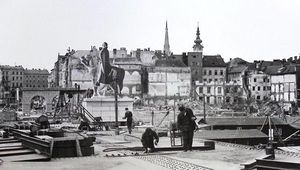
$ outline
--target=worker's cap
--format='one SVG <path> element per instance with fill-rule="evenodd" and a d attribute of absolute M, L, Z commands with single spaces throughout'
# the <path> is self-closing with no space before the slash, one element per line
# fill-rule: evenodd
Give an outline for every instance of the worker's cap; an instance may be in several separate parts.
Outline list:
<path fill-rule="evenodd" d="M 184 105 L 179 105 L 179 109 L 178 107 L 179 111 L 184 111 L 185 109 Z"/>

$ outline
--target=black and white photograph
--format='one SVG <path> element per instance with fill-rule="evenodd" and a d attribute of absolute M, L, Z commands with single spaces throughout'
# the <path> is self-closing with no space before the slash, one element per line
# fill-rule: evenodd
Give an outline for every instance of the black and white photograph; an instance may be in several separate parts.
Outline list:
<path fill-rule="evenodd" d="M 0 169 L 7 170 L 293 170 L 300 169 L 300 1 L 294 0 L 99 0 L 0 0 Z"/>

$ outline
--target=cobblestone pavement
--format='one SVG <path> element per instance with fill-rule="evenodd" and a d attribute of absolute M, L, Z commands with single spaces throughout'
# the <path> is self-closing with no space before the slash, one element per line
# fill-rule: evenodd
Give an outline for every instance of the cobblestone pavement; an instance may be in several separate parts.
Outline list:
<path fill-rule="evenodd" d="M 110 158 L 112 157 L 105 157 L 106 154 L 119 154 L 128 153 L 131 151 L 121 150 L 117 150 L 110 152 L 103 152 L 104 148 L 136 147 L 140 147 L 141 144 L 138 138 L 134 138 L 129 142 L 124 141 L 125 137 L 124 135 L 114 136 L 116 135 L 111 135 L 107 136 L 99 136 L 100 140 L 94 144 L 95 152 L 94 156 L 85 157 L 65 158 L 53 159 L 48 162 L 4 162 L 0 167 L 2 169 L 26 169 L 34 170 L 41 169 L 45 170 L 50 169 L 62 169 L 66 170 L 70 169 L 75 170 L 87 169 L 108 170 L 151 170 L 155 169 L 164 170 L 170 169 L 187 170 L 201 170 L 205 169 L 236 170 L 240 169 L 240 164 L 256 158 L 264 154 L 264 151 L 250 149 L 246 147 L 242 147 L 227 145 L 223 143 L 216 143 L 216 149 L 217 150 L 184 152 L 180 151 L 172 151 L 172 154 L 167 154 L 146 156 L 140 155 L 141 156 L 118 157 Z M 161 137 L 159 144 L 161 147 L 170 145 L 170 139 L 167 137 Z M 203 144 L 203 141 L 195 139 L 193 144 L 198 145 Z M 142 135 L 140 133 L 134 133 L 137 137 Z"/>

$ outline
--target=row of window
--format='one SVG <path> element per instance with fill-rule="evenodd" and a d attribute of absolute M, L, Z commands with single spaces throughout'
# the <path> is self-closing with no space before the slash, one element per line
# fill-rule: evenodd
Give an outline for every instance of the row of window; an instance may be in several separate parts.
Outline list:
<path fill-rule="evenodd" d="M 13 81 L 12 85 L 13 89 L 15 87 L 22 87 L 22 83 L 17 83 L 19 82 L 14 83 Z"/>
<path fill-rule="evenodd" d="M 207 94 L 210 94 L 213 89 L 213 87 L 206 87 L 207 89 Z M 217 93 L 220 94 L 222 93 L 222 88 L 221 87 L 217 87 Z M 203 93 L 203 87 L 199 87 L 199 93 Z"/>
<path fill-rule="evenodd" d="M 12 75 L 17 74 L 15 75 L 20 75 L 18 74 L 22 75 L 24 73 L 16 71 L 15 73 L 13 70 Z"/>
<path fill-rule="evenodd" d="M 13 75 L 12 80 L 22 80 L 22 77 L 17 77 L 19 76 L 15 77 Z"/>
<path fill-rule="evenodd" d="M 262 99 L 260 95 L 257 95 L 256 98 L 257 100 L 261 100 Z M 264 101 L 265 100 L 269 98 L 267 96 L 263 96 Z"/>
<path fill-rule="evenodd" d="M 39 87 L 37 88 L 42 87 L 48 87 L 45 85 L 36 85 L 38 86 L 32 85 L 26 85 L 26 87 Z"/>
<path fill-rule="evenodd" d="M 223 70 L 219 70 L 219 74 L 218 74 L 218 70 L 214 70 L 214 75 L 220 75 L 224 75 L 224 74 Z M 203 73 L 204 75 L 212 75 L 212 70 L 208 70 L 208 74 L 207 74 L 207 70 L 204 70 Z"/>
<path fill-rule="evenodd" d="M 268 78 L 267 78 L 263 78 L 263 82 L 267 82 L 268 84 L 269 80 Z M 253 78 L 253 82 L 257 82 L 257 78 Z M 250 80 L 251 82 L 251 79 Z"/>
<path fill-rule="evenodd" d="M 36 83 L 34 82 L 41 83 L 49 83 L 45 80 L 46 81 L 40 80 L 26 80 L 26 83 L 29 83 L 27 82 L 32 83 L 30 82 Z"/>
<path fill-rule="evenodd" d="M 209 83 L 213 81 L 213 79 L 208 79 L 208 82 L 207 79 L 205 78 L 204 77 L 203 82 L 207 82 Z M 222 82 L 225 80 L 222 78 L 220 78 L 219 81 Z M 214 79 L 214 82 L 218 82 L 218 79 Z"/>
<path fill-rule="evenodd" d="M 261 90 L 261 86 L 253 86 L 252 89 L 252 91 L 256 91 L 254 90 L 260 91 Z M 262 90 L 264 91 L 268 91 L 272 89 L 271 88 L 270 86 L 263 86 Z"/>

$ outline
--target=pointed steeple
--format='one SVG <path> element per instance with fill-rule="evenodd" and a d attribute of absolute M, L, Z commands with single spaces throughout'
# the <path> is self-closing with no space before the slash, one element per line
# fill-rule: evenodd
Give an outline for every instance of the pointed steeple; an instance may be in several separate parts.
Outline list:
<path fill-rule="evenodd" d="M 202 52 L 203 51 L 203 47 L 201 43 L 202 43 L 202 40 L 200 38 L 199 23 L 198 23 L 196 35 L 196 40 L 194 41 L 195 45 L 193 47 L 194 52 Z"/>
<path fill-rule="evenodd" d="M 168 32 L 168 28 L 167 21 L 166 22 L 165 35 L 164 50 L 163 51 L 165 56 L 170 56 L 171 54 L 169 42 Z"/>

